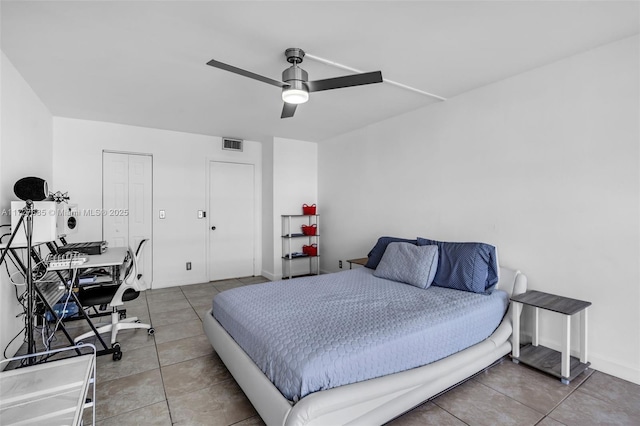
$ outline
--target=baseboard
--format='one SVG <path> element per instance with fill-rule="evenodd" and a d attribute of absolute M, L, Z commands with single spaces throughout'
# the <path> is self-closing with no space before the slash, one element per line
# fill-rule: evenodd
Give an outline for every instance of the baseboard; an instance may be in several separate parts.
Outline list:
<path fill-rule="evenodd" d="M 179 280 L 165 281 L 154 279 L 151 284 L 151 286 L 146 290 L 153 289 L 157 289 L 188 285 L 195 284 L 205 283 L 209 282 L 208 278 L 203 276 L 199 276 L 192 278 Z"/>
<path fill-rule="evenodd" d="M 261 275 L 271 281 L 274 281 L 279 280 L 274 274 L 263 270 L 261 273 Z"/>
<path fill-rule="evenodd" d="M 640 370 L 637 365 L 636 367 L 619 363 L 608 358 L 591 353 L 589 356 L 589 360 L 592 368 L 599 371 L 639 385 L 640 385 Z"/>

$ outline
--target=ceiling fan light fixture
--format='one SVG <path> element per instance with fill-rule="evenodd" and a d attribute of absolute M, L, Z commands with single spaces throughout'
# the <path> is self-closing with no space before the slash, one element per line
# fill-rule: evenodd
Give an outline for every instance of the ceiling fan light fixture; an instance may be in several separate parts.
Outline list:
<path fill-rule="evenodd" d="M 299 104 L 306 103 L 309 99 L 309 92 L 303 89 L 288 88 L 284 88 L 282 94 L 282 100 L 287 103 L 294 104 Z"/>

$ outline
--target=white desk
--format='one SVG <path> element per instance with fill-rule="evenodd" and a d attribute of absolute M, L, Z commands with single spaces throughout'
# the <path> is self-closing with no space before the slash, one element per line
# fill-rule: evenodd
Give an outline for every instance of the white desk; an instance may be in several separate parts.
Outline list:
<path fill-rule="evenodd" d="M 103 253 L 99 255 L 82 255 L 88 258 L 87 262 L 77 266 L 76 269 L 96 268 L 107 267 L 122 266 L 126 258 L 129 249 L 125 247 L 110 247 Z"/>
<path fill-rule="evenodd" d="M 119 284 L 121 280 L 119 269 L 124 263 L 128 254 L 128 248 L 124 247 L 110 247 L 103 253 L 99 255 L 82 255 L 88 258 L 86 262 L 80 265 L 74 265 L 69 268 L 74 269 L 79 271 L 90 268 L 112 268 L 111 276 L 113 281 Z M 73 300 L 80 308 L 82 316 L 95 334 L 100 346 L 104 349 L 98 350 L 97 354 L 101 355 L 113 353 L 113 348 L 110 348 L 97 331 L 88 314 L 84 310 L 75 293 L 72 293 Z M 65 331 L 65 336 L 67 333 L 63 323 L 61 326 Z M 76 280 L 79 280 L 77 273 Z M 73 284 L 78 285 L 77 282 Z"/>
<path fill-rule="evenodd" d="M 111 268 L 111 279 L 115 282 L 119 284 L 121 283 L 121 277 L 118 269 L 123 265 L 127 257 L 128 252 L 128 248 L 124 247 L 110 247 L 103 253 L 99 255 L 82 255 L 88 258 L 86 262 L 80 265 L 74 266 L 72 267 L 80 272 L 84 269 L 95 268 L 97 269 L 102 268 Z"/>
<path fill-rule="evenodd" d="M 103 254 L 97 255 L 84 255 L 89 259 L 81 265 L 74 265 L 70 269 L 80 270 L 90 268 L 111 268 L 112 280 L 119 284 L 121 280 L 119 269 L 125 262 L 128 252 L 128 248 L 124 247 L 110 247 Z M 53 313 L 53 306 L 60 298 L 64 294 L 70 289 L 62 287 L 60 287 L 60 283 L 66 283 L 68 278 L 63 271 L 54 271 L 56 275 L 52 281 L 43 280 L 34 283 L 33 291 L 38 293 L 38 297 L 46 304 L 48 310 Z M 82 317 L 96 334 L 100 345 L 104 348 L 98 351 L 98 355 L 108 354 L 114 352 L 107 345 L 102 338 L 97 332 L 87 313 L 81 308 Z M 22 262 L 19 256 L 15 255 L 15 250 L 24 247 L 12 246 L 10 249 L 14 259 L 22 270 L 26 271 L 26 267 Z M 73 339 L 69 334 L 63 323 L 59 325 L 71 345 L 73 343 Z M 71 293 L 73 300 L 79 307 L 81 305 L 75 293 Z M 31 343 L 32 349 L 29 351 L 35 351 L 35 345 Z M 43 259 L 37 259 L 36 263 Z M 33 293 L 31 297 L 36 296 Z M 35 255 L 40 256 L 37 252 Z"/>
<path fill-rule="evenodd" d="M 123 264 L 129 248 L 123 247 L 110 247 L 103 253 L 99 255 L 82 255 L 88 257 L 88 261 L 81 265 L 77 265 L 77 269 L 82 269 L 96 267 L 106 267 L 119 266 Z M 24 249 L 28 247 L 23 245 L 12 245 L 10 249 Z M 6 248 L 6 244 L 0 244 L 0 250 L 4 250 Z M 45 243 L 37 243 L 32 245 L 35 247 Z"/>

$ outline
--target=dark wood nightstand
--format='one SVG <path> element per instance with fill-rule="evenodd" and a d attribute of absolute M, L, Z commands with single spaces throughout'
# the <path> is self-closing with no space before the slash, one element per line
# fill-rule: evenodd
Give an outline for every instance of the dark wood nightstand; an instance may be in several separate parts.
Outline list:
<path fill-rule="evenodd" d="M 359 258 L 347 260 L 347 261 L 349 264 L 349 269 L 352 269 L 352 265 L 355 264 L 364 266 L 367 262 L 368 261 L 368 257 L 363 257 L 365 258 Z"/>
<path fill-rule="evenodd" d="M 510 300 L 514 302 L 513 319 L 512 360 L 516 363 L 520 362 L 559 378 L 563 384 L 567 384 L 588 368 L 590 364 L 587 360 L 587 312 L 590 302 L 568 298 L 547 293 L 531 290 L 519 295 L 513 296 Z M 542 309 L 559 313 L 563 315 L 563 334 L 561 352 L 542 346 L 538 345 L 538 327 L 539 309 Z M 520 313 L 523 305 L 535 307 L 532 343 L 520 349 Z M 580 359 L 570 356 L 570 347 L 571 315 L 581 312 L 581 342 Z"/>

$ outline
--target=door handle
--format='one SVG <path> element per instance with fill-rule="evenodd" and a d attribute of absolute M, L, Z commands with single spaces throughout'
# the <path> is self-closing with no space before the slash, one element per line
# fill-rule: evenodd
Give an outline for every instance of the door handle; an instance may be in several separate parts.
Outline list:
<path fill-rule="evenodd" d="M 211 229 L 212 230 L 216 230 L 216 226 L 212 226 Z"/>

